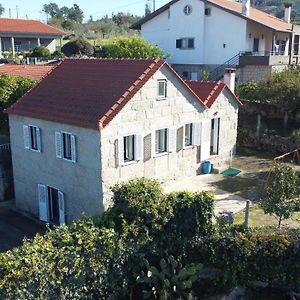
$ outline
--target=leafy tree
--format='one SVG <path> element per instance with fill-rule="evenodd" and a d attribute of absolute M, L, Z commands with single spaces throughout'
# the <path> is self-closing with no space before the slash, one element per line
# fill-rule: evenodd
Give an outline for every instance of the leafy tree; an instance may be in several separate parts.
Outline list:
<path fill-rule="evenodd" d="M 89 56 L 93 55 L 94 51 L 93 47 L 87 40 L 81 39 L 77 39 L 67 43 L 62 47 L 61 51 L 67 56 L 73 56 L 80 55 L 78 56 L 85 55 Z"/>
<path fill-rule="evenodd" d="M 44 57 L 46 58 L 51 56 L 50 50 L 44 46 L 36 46 L 33 50 L 31 56 L 34 57 Z"/>
<path fill-rule="evenodd" d="M 143 39 L 138 37 L 120 37 L 108 42 L 108 43 L 102 47 L 106 48 L 107 57 L 114 58 L 150 58 L 163 57 L 164 53 L 157 45 L 150 44 Z"/>
<path fill-rule="evenodd" d="M 290 218 L 295 211 L 299 200 L 297 197 L 297 191 L 298 177 L 294 169 L 287 165 L 282 163 L 276 165 L 273 175 L 272 181 L 267 188 L 266 195 L 261 201 L 261 206 L 266 214 L 273 214 L 278 217 L 278 228 L 280 228 L 282 220 Z"/>
<path fill-rule="evenodd" d="M 5 12 L 5 9 L 2 5 L 1 3 L 0 5 L 0 16 L 4 14 L 3 13 Z"/>
<path fill-rule="evenodd" d="M 77 4 L 74 4 L 73 7 L 69 8 L 68 11 L 67 15 L 67 19 L 72 20 L 79 23 L 82 23 L 83 19 L 83 12 Z"/>

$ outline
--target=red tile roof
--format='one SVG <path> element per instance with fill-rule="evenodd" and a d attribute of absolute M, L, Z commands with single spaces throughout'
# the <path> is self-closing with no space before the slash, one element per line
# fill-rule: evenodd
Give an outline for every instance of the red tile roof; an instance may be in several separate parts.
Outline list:
<path fill-rule="evenodd" d="M 0 18 L 0 33 L 18 33 L 37 34 L 48 35 L 61 36 L 66 34 L 62 31 L 49 25 L 37 20 L 20 19 L 4 18 Z"/>
<path fill-rule="evenodd" d="M 7 113 L 30 117 L 59 123 L 63 123 L 86 128 L 98 129 L 106 126 L 117 114 L 124 106 L 144 85 L 153 75 L 157 71 L 164 65 L 168 67 L 188 91 L 194 96 L 195 100 L 200 102 L 204 107 L 208 107 L 204 102 L 207 97 L 201 97 L 210 92 L 206 85 L 202 83 L 196 85 L 191 82 L 185 83 L 169 65 L 164 60 L 156 59 L 141 60 L 133 59 L 66 59 L 59 64 L 42 80 L 8 109 L 6 111 Z M 205 88 L 205 93 L 201 95 L 201 88 L 202 84 Z M 210 88 L 213 89 L 216 83 Z M 219 94 L 219 91 L 213 95 Z"/>
<path fill-rule="evenodd" d="M 220 81 L 185 81 L 185 82 L 196 94 L 203 102 L 208 108 L 210 108 L 223 90 L 226 89 L 237 103 L 240 107 L 242 104 L 238 98 L 235 95 L 227 86 L 227 85 Z"/>
<path fill-rule="evenodd" d="M 292 24 L 286 22 L 272 15 L 266 13 L 260 10 L 250 7 L 249 14 L 248 18 L 242 14 L 242 4 L 234 1 L 222 0 L 207 0 L 206 2 L 210 4 L 218 7 L 244 19 L 250 20 L 263 25 L 274 30 L 282 32 L 292 32 Z M 141 29 L 141 25 L 142 25 L 168 9 L 173 4 L 180 0 L 172 0 L 157 10 L 138 21 L 129 27 L 132 29 Z"/>
<path fill-rule="evenodd" d="M 46 76 L 55 66 L 56 65 L 27 65 L 7 64 L 3 64 L 1 65 L 0 66 L 0 75 L 5 74 L 21 77 L 29 78 L 37 80 L 39 80 Z"/>

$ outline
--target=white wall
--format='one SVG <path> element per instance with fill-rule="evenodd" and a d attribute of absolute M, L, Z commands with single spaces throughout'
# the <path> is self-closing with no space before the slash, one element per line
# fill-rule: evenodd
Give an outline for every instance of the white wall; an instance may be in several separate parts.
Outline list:
<path fill-rule="evenodd" d="M 172 55 L 167 59 L 171 63 L 202 64 L 204 63 L 203 59 L 204 55 L 203 43 L 204 35 L 204 2 L 197 0 L 183 0 L 173 4 L 170 8 L 170 12 L 166 11 L 142 25 L 142 29 L 141 32 L 143 37 L 149 42 L 157 44 L 166 52 Z M 183 38 L 185 37 L 195 39 L 195 49 L 176 49 L 176 39 Z M 188 4 L 192 6 L 192 13 L 189 15 L 185 15 L 183 11 L 184 6 Z M 167 17 L 170 13 L 170 18 Z"/>
<path fill-rule="evenodd" d="M 240 52 L 246 50 L 246 20 L 225 11 L 212 5 L 208 5 L 211 9 L 211 16 L 205 16 L 205 40 L 204 44 L 205 54 L 204 58 L 205 64 L 222 64 Z M 224 49 L 223 44 L 226 44 Z"/>

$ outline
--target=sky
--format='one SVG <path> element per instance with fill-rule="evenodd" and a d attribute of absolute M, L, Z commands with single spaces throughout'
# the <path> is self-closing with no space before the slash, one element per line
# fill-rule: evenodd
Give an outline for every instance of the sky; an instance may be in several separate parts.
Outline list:
<path fill-rule="evenodd" d="M 67 0 L 61 1 L 49 0 L 51 1 L 43 0 L 0 0 L 0 2 L 5 9 L 5 13 L 1 17 L 9 17 L 9 8 L 11 8 L 11 17 L 16 19 L 17 15 L 17 6 L 18 8 L 18 14 L 19 18 L 24 18 L 46 20 L 46 17 L 44 13 L 42 13 L 42 8 L 44 4 L 53 3 L 57 3 L 59 7 L 66 6 L 71 7 L 75 2 L 83 10 L 85 19 L 88 19 L 91 14 L 95 20 L 107 14 L 110 15 L 113 13 L 122 12 L 128 12 L 133 14 L 142 15 L 144 14 L 145 6 L 145 0 L 75 0 Z M 170 1 L 168 0 L 155 0 L 156 9 Z"/>

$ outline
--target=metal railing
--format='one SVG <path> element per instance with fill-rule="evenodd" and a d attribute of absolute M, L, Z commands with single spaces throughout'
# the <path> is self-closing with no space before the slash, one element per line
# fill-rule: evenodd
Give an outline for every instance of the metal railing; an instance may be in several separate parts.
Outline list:
<path fill-rule="evenodd" d="M 0 144 L 0 153 L 6 153 L 11 151 L 10 146 L 10 144 Z"/>

